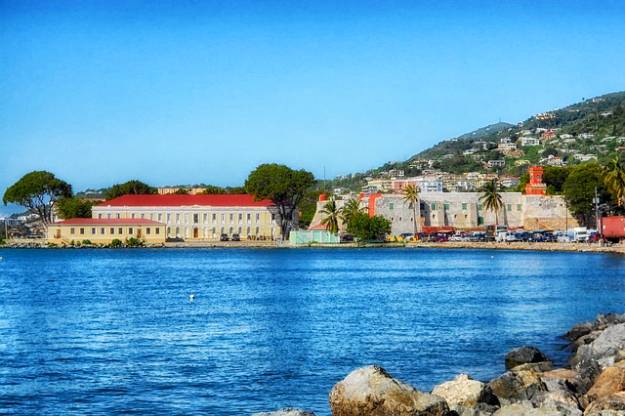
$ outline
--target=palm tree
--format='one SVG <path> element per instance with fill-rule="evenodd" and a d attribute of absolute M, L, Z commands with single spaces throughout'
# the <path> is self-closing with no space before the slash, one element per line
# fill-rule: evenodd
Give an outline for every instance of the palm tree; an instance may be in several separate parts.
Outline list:
<path fill-rule="evenodd" d="M 491 181 L 486 183 L 482 189 L 483 193 L 481 197 L 480 196 L 480 201 L 484 206 L 487 210 L 494 211 L 495 215 L 495 229 L 497 229 L 498 221 L 498 212 L 503 206 L 503 200 L 502 196 L 499 192 L 497 181 L 495 178 Z"/>
<path fill-rule="evenodd" d="M 336 202 L 334 198 L 330 198 L 321 211 L 324 217 L 320 223 L 325 226 L 328 231 L 334 234 L 338 233 L 339 229 L 339 220 L 341 216 L 342 209 L 337 207 Z"/>
<path fill-rule="evenodd" d="M 611 160 L 610 160 L 606 169 L 604 180 L 608 189 L 614 196 L 618 205 L 621 206 L 625 206 L 625 161 L 620 153 L 616 156 Z"/>
<path fill-rule="evenodd" d="M 364 208 L 360 208 L 360 202 L 356 199 L 351 199 L 346 202 L 342 210 L 342 220 L 345 224 L 349 224 L 350 220 L 358 213 L 363 212 Z"/>
<path fill-rule="evenodd" d="M 413 184 L 409 184 L 404 187 L 403 192 L 404 198 L 404 202 L 408 203 L 413 210 L 413 217 L 414 235 L 416 239 L 417 233 L 417 207 L 419 203 L 419 188 Z"/>

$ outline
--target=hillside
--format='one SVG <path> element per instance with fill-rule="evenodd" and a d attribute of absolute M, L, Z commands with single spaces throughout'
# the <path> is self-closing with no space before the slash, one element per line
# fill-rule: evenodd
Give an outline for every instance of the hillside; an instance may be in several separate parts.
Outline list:
<path fill-rule="evenodd" d="M 404 161 L 387 163 L 380 167 L 363 172 L 336 178 L 331 186 L 359 190 L 365 183 L 367 177 L 393 176 L 402 173 L 406 176 L 420 175 L 425 169 L 457 174 L 471 172 L 495 172 L 519 175 L 526 170 L 528 164 L 537 164 L 558 166 L 575 164 L 590 160 L 606 161 L 625 146 L 625 92 L 618 92 L 587 99 L 560 109 L 543 112 L 516 124 L 502 122 L 486 126 L 454 138 L 444 140 Z M 497 167 L 491 167 L 496 160 Z"/>

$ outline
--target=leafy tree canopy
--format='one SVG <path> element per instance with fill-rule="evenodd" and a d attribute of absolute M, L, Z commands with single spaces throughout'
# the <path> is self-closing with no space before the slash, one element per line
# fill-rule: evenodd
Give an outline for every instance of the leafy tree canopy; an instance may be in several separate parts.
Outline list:
<path fill-rule="evenodd" d="M 55 177 L 55 175 L 46 171 L 35 171 L 27 174 L 6 190 L 3 197 L 3 204 L 14 203 L 23 206 L 27 208 L 38 215 L 44 225 L 48 225 L 51 221 L 52 206 L 58 199 L 66 197 L 71 197 L 72 193 L 71 185 L 64 181 Z"/>
<path fill-rule="evenodd" d="M 240 186 L 229 187 L 222 187 L 214 185 L 204 185 L 205 188 L 202 194 L 239 194 L 246 193 L 245 188 Z"/>
<path fill-rule="evenodd" d="M 79 218 L 91 218 L 92 214 L 92 207 L 95 203 L 88 200 L 75 197 L 71 197 L 69 198 L 63 198 L 57 201 L 55 205 L 56 212 L 62 219 Z"/>
<path fill-rule="evenodd" d="M 299 228 L 305 228 L 309 226 L 316 212 L 317 206 L 317 202 L 322 191 L 317 189 L 312 189 L 307 191 L 301 201 L 299 207 Z"/>
<path fill-rule="evenodd" d="M 104 194 L 106 199 L 109 200 L 123 195 L 132 194 L 154 194 L 157 192 L 156 188 L 138 180 L 131 180 L 121 184 L 116 184 L 106 190 Z"/>
<path fill-rule="evenodd" d="M 592 162 L 579 165 L 572 168 L 570 173 L 566 179 L 563 186 L 565 198 L 569 208 L 582 224 L 589 225 L 594 225 L 592 221 L 594 217 L 593 210 L 594 210 L 593 199 L 595 196 L 595 187 L 597 190 L 600 200 L 608 202 L 611 198 L 605 187 L 603 177 L 603 169 L 596 163 Z"/>
<path fill-rule="evenodd" d="M 298 207 L 307 191 L 315 184 L 314 176 L 310 172 L 303 170 L 294 170 L 284 165 L 276 164 L 262 164 L 250 173 L 245 183 L 245 188 L 247 192 L 254 195 L 256 199 L 268 199 L 272 200 L 279 212 L 279 219 L 283 237 L 286 238 L 291 227 L 294 212 Z"/>
<path fill-rule="evenodd" d="M 347 232 L 355 236 L 360 241 L 365 241 L 384 240 L 386 236 L 391 230 L 391 223 L 386 218 L 379 216 L 369 217 L 368 213 L 361 212 L 357 212 L 352 215 L 348 224 L 347 225 Z"/>

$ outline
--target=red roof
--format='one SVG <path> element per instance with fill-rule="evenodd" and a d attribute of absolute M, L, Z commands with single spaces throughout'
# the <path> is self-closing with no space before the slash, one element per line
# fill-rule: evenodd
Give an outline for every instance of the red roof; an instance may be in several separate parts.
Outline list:
<path fill-rule="evenodd" d="M 455 227 L 445 226 L 423 226 L 421 231 L 425 234 L 442 233 L 453 233 L 455 229 L 453 228 Z"/>
<path fill-rule="evenodd" d="M 57 222 L 52 225 L 56 225 L 116 225 L 165 225 L 153 220 L 138 218 L 125 218 L 121 219 L 113 218 L 115 219 L 101 218 L 74 218 L 66 220 Z"/>
<path fill-rule="evenodd" d="M 117 207 L 130 206 L 147 206 L 151 207 L 166 206 L 212 206 L 257 207 L 266 207 L 274 205 L 272 201 L 268 200 L 255 200 L 252 194 L 213 194 L 187 195 L 169 194 L 165 195 L 151 194 L 142 194 L 140 195 L 124 195 L 101 203 L 96 206 L 102 207 L 111 206 Z"/>
<path fill-rule="evenodd" d="M 319 223 L 320 224 L 310 225 L 308 228 L 308 230 L 327 230 L 327 226 L 323 224 Z"/>

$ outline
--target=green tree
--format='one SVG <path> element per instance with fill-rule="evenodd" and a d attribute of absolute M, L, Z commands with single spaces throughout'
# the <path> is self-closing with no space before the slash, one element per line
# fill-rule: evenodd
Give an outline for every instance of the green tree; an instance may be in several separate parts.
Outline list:
<path fill-rule="evenodd" d="M 71 197 L 72 193 L 71 185 L 60 179 L 56 178 L 54 174 L 44 171 L 35 171 L 27 174 L 6 190 L 3 197 L 3 204 L 14 203 L 23 206 L 32 212 L 37 214 L 46 228 L 51 221 L 53 206 L 57 200 L 62 198 Z"/>
<path fill-rule="evenodd" d="M 561 194 L 563 191 L 563 187 L 566 180 L 571 170 L 567 167 L 547 166 L 544 169 L 543 178 L 543 182 L 547 185 L 549 194 Z"/>
<path fill-rule="evenodd" d="M 245 183 L 245 189 L 257 199 L 270 199 L 275 205 L 279 214 L 279 220 L 281 231 L 283 238 L 287 238 L 289 232 L 292 226 L 294 214 L 307 191 L 315 182 L 314 176 L 310 172 L 303 170 L 294 170 L 284 165 L 276 164 L 262 164 L 250 173 Z"/>
<path fill-rule="evenodd" d="M 91 218 L 92 214 L 92 206 L 95 204 L 91 201 L 75 197 L 68 198 L 63 198 L 57 201 L 55 205 L 55 210 L 59 217 L 63 219 L 78 218 Z"/>
<path fill-rule="evenodd" d="M 622 154 L 617 154 L 614 158 L 610 160 L 605 170 L 605 174 L 604 178 L 605 184 L 608 190 L 612 195 L 617 205 L 622 207 L 625 206 L 625 160 Z"/>
<path fill-rule="evenodd" d="M 368 213 L 358 212 L 352 216 L 347 226 L 347 231 L 361 241 L 383 240 L 391 230 L 391 224 L 386 218 L 379 216 L 369 217 Z"/>
<path fill-rule="evenodd" d="M 323 192 L 320 190 L 316 189 L 312 189 L 307 191 L 301 201 L 299 207 L 299 228 L 307 228 L 312 221 L 317 210 L 317 203 L 319 199 L 319 195 Z"/>
<path fill-rule="evenodd" d="M 564 196 L 573 215 L 583 224 L 588 226 L 592 224 L 594 208 L 593 199 L 595 196 L 595 188 L 598 192 L 601 200 L 606 200 L 610 198 L 605 187 L 603 177 L 604 171 L 597 163 L 593 162 L 575 166 L 571 171 L 564 184 Z"/>
<path fill-rule="evenodd" d="M 323 216 L 321 224 L 325 226 L 328 231 L 334 234 L 337 234 L 339 230 L 339 221 L 340 223 L 342 209 L 337 206 L 336 200 L 333 197 L 328 200 L 324 206 L 324 208 L 320 211 Z"/>
<path fill-rule="evenodd" d="M 218 186 L 212 185 L 206 185 L 204 190 L 201 194 L 225 194 L 226 190 L 223 188 Z"/>
<path fill-rule="evenodd" d="M 499 223 L 498 214 L 499 210 L 503 207 L 503 200 L 502 196 L 499 192 L 499 187 L 496 179 L 493 179 L 485 184 L 482 190 L 482 195 L 480 199 L 481 202 L 487 210 L 493 211 L 495 215 L 495 229 Z"/>
<path fill-rule="evenodd" d="M 413 184 L 409 184 L 403 189 L 404 202 L 408 203 L 410 207 L 413 211 L 413 222 L 414 234 L 416 237 L 418 230 L 417 226 L 418 222 L 417 213 L 417 209 L 419 202 L 419 190 L 417 186 Z"/>
<path fill-rule="evenodd" d="M 108 200 L 116 198 L 123 195 L 132 194 L 154 194 L 157 192 L 156 188 L 138 180 L 131 180 L 121 184 L 116 184 L 111 187 L 104 192 L 105 198 Z"/>
<path fill-rule="evenodd" d="M 351 199 L 345 203 L 343 207 L 342 214 L 342 219 L 345 224 L 348 224 L 355 215 L 364 212 L 366 208 L 360 208 L 360 201 L 357 199 Z"/>

